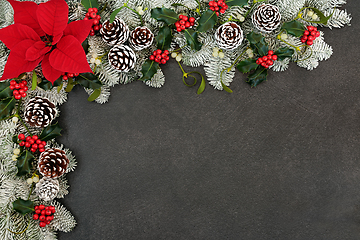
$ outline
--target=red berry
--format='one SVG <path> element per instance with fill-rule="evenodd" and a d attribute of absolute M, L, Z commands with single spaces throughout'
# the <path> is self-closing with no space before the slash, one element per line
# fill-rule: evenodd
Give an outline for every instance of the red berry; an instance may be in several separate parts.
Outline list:
<path fill-rule="evenodd" d="M 24 146 L 27 148 L 30 148 L 31 144 L 28 142 L 26 142 Z"/>
<path fill-rule="evenodd" d="M 37 139 L 36 142 L 36 144 L 41 144 L 43 142 L 39 139 Z"/>
<path fill-rule="evenodd" d="M 23 89 L 20 89 L 19 92 L 19 94 L 21 94 L 25 92 Z"/>
<path fill-rule="evenodd" d="M 168 56 L 166 56 L 165 60 L 168 61 L 170 57 Z"/>
<path fill-rule="evenodd" d="M 93 12 L 97 13 L 98 11 L 98 9 L 97 8 L 93 8 Z"/>
<path fill-rule="evenodd" d="M 90 13 L 94 11 L 93 8 L 89 8 L 88 11 L 88 13 Z"/>
<path fill-rule="evenodd" d="M 11 80 L 10 83 L 10 85 L 15 85 L 17 82 L 15 80 Z"/>
<path fill-rule="evenodd" d="M 154 61 L 158 63 L 160 62 L 160 59 L 156 58 L 155 59 Z"/>
<path fill-rule="evenodd" d="M 19 143 L 20 146 L 24 146 L 25 144 L 25 142 L 23 141 Z"/>
<path fill-rule="evenodd" d="M 32 152 L 36 152 L 36 149 L 35 148 L 31 148 L 30 151 Z"/>
<path fill-rule="evenodd" d="M 320 32 L 318 30 L 316 33 L 316 37 L 319 37 L 320 36 Z"/>
<path fill-rule="evenodd" d="M 36 209 L 35 212 L 36 214 L 40 214 L 41 212 L 41 210 L 40 209 Z"/>
<path fill-rule="evenodd" d="M 13 93 L 14 95 L 18 95 L 19 93 L 19 91 L 18 90 L 14 90 Z"/>
<path fill-rule="evenodd" d="M 34 209 L 37 210 L 39 209 L 39 206 L 35 206 Z"/>
<path fill-rule="evenodd" d="M 68 77 L 67 76 L 63 76 L 63 80 L 66 80 L 64 81 L 68 80 Z"/>
<path fill-rule="evenodd" d="M 306 40 L 310 37 L 308 36 L 303 36 L 302 38 Z"/>
<path fill-rule="evenodd" d="M 19 140 L 24 140 L 25 139 L 25 135 L 23 134 L 19 134 L 18 137 Z"/>
<path fill-rule="evenodd" d="M 45 227 L 46 225 L 46 223 L 44 222 L 40 222 L 39 225 L 41 227 Z"/>
<path fill-rule="evenodd" d="M 264 67 L 267 68 L 270 66 L 266 64 L 265 65 Z"/>
<path fill-rule="evenodd" d="M 311 34 L 311 35 L 315 37 L 316 35 L 316 31 L 312 31 Z"/>
<path fill-rule="evenodd" d="M 180 27 L 180 24 L 178 20 L 175 24 L 175 27 L 178 28 Z"/>
<path fill-rule="evenodd" d="M 46 210 L 44 209 L 41 211 L 41 215 L 45 215 L 46 214 Z"/>
<path fill-rule="evenodd" d="M 267 63 L 263 62 L 262 61 L 261 66 L 265 67 L 267 65 L 265 64 Z"/>
<path fill-rule="evenodd" d="M 46 145 L 46 141 L 42 141 L 42 143 L 45 147 Z"/>
<path fill-rule="evenodd" d="M 14 91 L 15 87 L 14 85 L 10 85 L 9 87 L 12 91 L 13 89 Z"/>
<path fill-rule="evenodd" d="M 185 21 L 188 21 L 188 17 L 187 16 L 183 16 L 183 18 L 181 18 Z"/>
<path fill-rule="evenodd" d="M 18 89 L 20 88 L 20 84 L 15 84 L 15 88 Z"/>
<path fill-rule="evenodd" d="M 194 23 L 195 22 L 195 18 L 194 17 L 190 17 L 189 19 L 190 23 Z"/>
<path fill-rule="evenodd" d="M 91 14 L 87 13 L 85 15 L 86 18 L 90 17 L 90 15 Z"/>
<path fill-rule="evenodd" d="M 39 219 L 40 221 L 44 221 L 46 219 L 45 215 L 40 215 Z"/>
<path fill-rule="evenodd" d="M 302 44 L 303 42 L 304 44 L 307 40 L 303 37 L 301 39 Z"/>
<path fill-rule="evenodd" d="M 162 64 L 165 64 L 166 62 L 165 58 L 164 60 L 163 58 L 161 61 Z"/>
<path fill-rule="evenodd" d="M 307 45 L 309 45 L 309 46 L 313 45 L 313 41 L 309 40 L 307 41 Z"/>
<path fill-rule="evenodd" d="M 28 89 L 28 87 L 26 86 L 22 89 L 25 91 L 29 90 Z"/>
<path fill-rule="evenodd" d="M 31 136 L 27 136 L 25 140 L 26 140 L 27 142 L 31 140 L 29 139 L 33 139 L 32 138 Z"/>
<path fill-rule="evenodd" d="M 93 25 L 98 25 L 99 24 L 99 20 L 95 19 L 93 22 Z"/>
<path fill-rule="evenodd" d="M 160 60 L 162 59 L 161 55 L 158 55 L 154 58 Z"/>
<path fill-rule="evenodd" d="M 215 8 L 211 6 L 210 9 L 210 10 L 215 11 Z"/>
<path fill-rule="evenodd" d="M 268 53 L 269 55 L 273 55 L 275 53 L 271 50 L 269 50 Z"/>
<path fill-rule="evenodd" d="M 260 65 L 258 64 L 260 64 L 259 60 L 256 60 L 256 64 Z"/>
<path fill-rule="evenodd" d="M 51 222 L 52 221 L 52 217 L 51 216 L 47 216 L 46 219 L 46 221 L 50 221 Z M 50 210 L 50 212 L 51 212 L 51 211 Z"/>
<path fill-rule="evenodd" d="M 96 19 L 99 20 L 101 19 L 101 16 L 100 15 L 96 15 Z"/>
<path fill-rule="evenodd" d="M 313 26 L 307 26 L 307 28 L 310 32 L 314 30 Z"/>
<path fill-rule="evenodd" d="M 51 223 L 51 221 L 45 221 L 47 225 Z"/>
<path fill-rule="evenodd" d="M 88 19 L 90 18 L 86 17 L 82 20 L 90 20 Z"/>
<path fill-rule="evenodd" d="M 164 52 L 167 56 L 169 53 L 169 51 L 168 50 L 164 50 Z"/>
<path fill-rule="evenodd" d="M 276 61 L 278 59 L 277 55 L 273 55 L 272 58 L 272 60 Z"/>
<path fill-rule="evenodd" d="M 186 29 L 185 25 L 182 25 L 179 27 L 183 30 L 185 30 Z"/>
<path fill-rule="evenodd" d="M 210 1 L 209 4 L 210 7 L 214 7 L 213 6 L 214 1 Z"/>
<path fill-rule="evenodd" d="M 167 54 L 163 53 L 162 52 L 161 56 L 164 60 L 167 56 Z"/>
<path fill-rule="evenodd" d="M 51 210 L 47 209 L 49 210 L 46 210 L 46 215 L 51 215 L 52 214 Z"/>
<path fill-rule="evenodd" d="M 264 61 L 262 60 L 264 59 L 260 58 L 258 60 L 260 64 Z"/>
<path fill-rule="evenodd" d="M 269 66 L 273 65 L 273 61 L 272 60 L 268 60 L 267 62 Z"/>
<path fill-rule="evenodd" d="M 184 15 L 179 15 L 179 19 L 183 19 Z"/>
<path fill-rule="evenodd" d="M 45 210 L 49 210 L 50 208 L 50 206 L 46 206 L 45 209 Z"/>
<path fill-rule="evenodd" d="M 162 52 L 162 50 L 158 49 L 156 51 L 157 55 L 160 55 Z"/>
<path fill-rule="evenodd" d="M 32 139 L 28 139 L 30 140 L 28 141 L 31 145 L 35 143 L 35 141 L 31 138 Z"/>
<path fill-rule="evenodd" d="M 37 135 L 33 135 L 32 138 L 32 139 L 36 141 L 37 139 L 38 141 L 38 136 Z"/>
<path fill-rule="evenodd" d="M 96 18 L 96 14 L 97 15 L 95 12 L 91 12 L 93 13 L 90 13 L 90 17 L 92 18 Z"/>
<path fill-rule="evenodd" d="M 179 21 L 180 25 L 184 25 L 185 23 L 185 21 L 183 20 L 181 20 Z"/>
<path fill-rule="evenodd" d="M 44 210 L 45 208 L 46 207 L 42 204 L 38 206 L 40 207 L 39 208 L 40 210 Z"/>
<path fill-rule="evenodd" d="M 32 147 L 33 149 L 37 149 L 38 147 L 38 145 L 37 144 L 33 144 Z"/>
<path fill-rule="evenodd" d="M 219 11 L 219 7 L 217 5 L 215 8 L 215 11 Z"/>
<path fill-rule="evenodd" d="M 223 8 L 221 10 L 220 8 L 220 13 L 223 14 L 224 14 L 226 10 Z"/>
<path fill-rule="evenodd" d="M 304 33 L 304 35 L 309 35 L 311 33 L 307 30 L 305 30 Z"/>
<path fill-rule="evenodd" d="M 154 55 L 152 55 L 148 58 L 152 61 L 154 61 L 155 58 Z"/>
<path fill-rule="evenodd" d="M 96 35 L 94 34 L 96 33 L 92 30 L 91 29 L 89 35 L 92 36 Z"/>
<path fill-rule="evenodd" d="M 268 57 L 266 56 L 264 56 L 262 57 L 263 61 L 267 61 L 268 59 Z"/>
<path fill-rule="evenodd" d="M 186 22 L 185 25 L 186 28 L 189 28 L 191 26 L 190 22 Z"/>
<path fill-rule="evenodd" d="M 313 31 L 317 31 L 317 27 L 313 27 Z"/>
<path fill-rule="evenodd" d="M 26 85 L 22 83 L 21 83 L 19 84 L 20 88 L 22 88 Z"/>
<path fill-rule="evenodd" d="M 217 7 L 218 5 L 216 1 L 214 1 L 213 4 L 214 7 Z"/>
<path fill-rule="evenodd" d="M 44 152 L 46 150 L 43 148 L 39 148 L 39 152 Z"/>
<path fill-rule="evenodd" d="M 179 26 L 177 29 L 178 32 L 181 32 L 182 30 Z"/>
<path fill-rule="evenodd" d="M 21 95 L 19 94 L 15 95 L 14 98 L 18 100 L 21 99 Z"/>
<path fill-rule="evenodd" d="M 34 214 L 33 217 L 34 220 L 38 220 L 39 219 L 39 215 L 38 214 Z"/>

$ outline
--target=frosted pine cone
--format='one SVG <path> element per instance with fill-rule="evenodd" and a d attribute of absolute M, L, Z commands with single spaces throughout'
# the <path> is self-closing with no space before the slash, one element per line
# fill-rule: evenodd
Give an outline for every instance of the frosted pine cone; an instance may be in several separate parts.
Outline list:
<path fill-rule="evenodd" d="M 100 30 L 100 34 L 101 34 L 103 40 L 110 45 L 121 44 L 122 44 L 127 41 L 127 40 L 129 36 L 129 29 L 125 22 L 121 19 L 119 18 L 115 18 L 115 20 L 111 23 L 108 21 L 105 22 Z"/>
<path fill-rule="evenodd" d="M 256 9 L 252 15 L 252 21 L 255 27 L 261 31 L 267 33 L 271 32 L 277 28 L 280 24 L 281 16 L 278 7 L 275 6 L 270 4 L 262 4 Z"/>
<path fill-rule="evenodd" d="M 27 104 L 25 108 L 24 117 L 25 115 L 25 120 L 30 126 L 42 128 L 48 126 L 55 117 L 57 113 L 55 105 L 52 103 L 46 98 L 36 96 L 36 97 L 30 100 Z"/>
<path fill-rule="evenodd" d="M 123 45 L 116 45 L 110 50 L 108 54 L 108 58 L 110 63 L 113 68 L 122 72 L 127 72 L 133 68 L 134 68 L 136 61 L 136 56 L 134 52 L 130 47 Z"/>
<path fill-rule="evenodd" d="M 243 32 L 239 25 L 233 22 L 227 22 L 219 27 L 215 33 L 215 38 L 217 42 L 217 43 L 221 49 L 231 50 L 235 49 L 240 46 L 243 40 Z"/>
<path fill-rule="evenodd" d="M 64 151 L 60 149 L 54 148 L 49 148 L 42 152 L 39 158 L 38 165 L 39 172 L 44 176 L 50 178 L 55 178 L 59 177 L 64 174 L 66 170 L 69 163 L 69 161 Z"/>
<path fill-rule="evenodd" d="M 151 30 L 144 26 L 145 27 L 137 27 L 131 32 L 130 37 L 130 41 L 129 39 L 130 44 L 134 49 L 139 51 L 148 47 L 152 44 L 154 38 L 154 34 L 151 31 Z"/>
<path fill-rule="evenodd" d="M 44 177 L 44 178 L 41 179 L 36 185 L 35 191 L 39 198 L 45 201 L 50 201 L 54 199 L 57 195 L 59 191 L 59 184 L 58 180 Z"/>

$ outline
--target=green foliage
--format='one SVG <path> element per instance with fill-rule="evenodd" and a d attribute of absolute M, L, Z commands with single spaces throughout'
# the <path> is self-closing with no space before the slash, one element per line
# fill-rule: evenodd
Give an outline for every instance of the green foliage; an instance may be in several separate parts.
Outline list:
<path fill-rule="evenodd" d="M 255 59 L 247 59 L 242 61 L 237 65 L 237 68 L 240 72 L 245 73 L 247 73 L 253 70 L 254 70 L 260 66 L 257 64 Z"/>
<path fill-rule="evenodd" d="M 287 33 L 297 37 L 301 37 L 303 34 L 305 30 L 305 28 L 303 24 L 296 20 L 294 20 L 290 22 L 286 22 L 282 25 L 281 29 L 287 30 L 286 31 Z"/>
<path fill-rule="evenodd" d="M 307 7 L 305 8 L 310 9 L 314 11 L 319 18 L 321 20 L 317 21 L 311 21 L 303 19 L 306 21 L 313 23 L 315 23 L 327 25 L 328 21 L 332 16 L 334 12 L 333 10 L 333 13 L 326 17 L 321 11 L 316 8 L 312 7 Z"/>
<path fill-rule="evenodd" d="M 8 117 L 10 117 L 12 112 L 15 107 L 16 104 L 15 103 L 16 101 L 14 97 L 10 97 L 5 99 L 4 99 L 0 101 L 0 120 L 2 120 Z"/>
<path fill-rule="evenodd" d="M 198 24 L 197 31 L 201 32 L 205 32 L 213 28 L 217 22 L 218 18 L 215 12 L 209 9 L 201 15 L 200 19 L 198 20 Z"/>
<path fill-rule="evenodd" d="M 198 33 L 195 31 L 191 29 L 185 29 L 184 32 L 186 39 L 186 40 L 188 44 L 191 48 L 192 49 L 196 49 L 194 50 L 199 51 L 201 49 L 202 45 L 198 40 Z"/>
<path fill-rule="evenodd" d="M 253 32 L 252 32 L 247 35 L 247 38 L 250 43 L 250 47 L 252 48 L 253 52 L 261 56 L 267 55 L 268 51 L 268 45 L 264 37 L 260 34 Z"/>
<path fill-rule="evenodd" d="M 221 81 L 221 84 L 224 90 L 229 93 L 233 93 L 234 92 Z"/>
<path fill-rule="evenodd" d="M 62 83 L 62 77 L 61 77 L 57 79 L 53 84 L 49 81 L 45 79 L 42 79 L 41 83 L 38 84 L 38 88 L 39 87 L 47 91 L 47 90 L 51 90 L 53 87 L 60 86 Z"/>
<path fill-rule="evenodd" d="M 163 8 L 155 8 L 151 10 L 151 17 L 154 18 L 159 21 L 162 21 L 169 25 L 174 24 L 177 20 L 178 22 L 178 16 L 174 10 L 162 7 Z"/>
<path fill-rule="evenodd" d="M 17 176 L 23 176 L 30 173 L 31 169 L 31 161 L 35 160 L 34 159 L 34 155 L 33 157 L 32 153 L 27 150 L 25 152 L 24 150 L 18 158 L 17 157 L 17 161 L 16 165 L 18 169 Z"/>
<path fill-rule="evenodd" d="M 35 90 L 37 85 L 37 76 L 35 70 L 35 68 L 32 73 L 32 85 L 31 90 Z"/>
<path fill-rule="evenodd" d="M 10 88 L 10 83 L 8 82 L 0 82 L 0 99 L 8 98 L 12 96 L 12 90 Z"/>
<path fill-rule="evenodd" d="M 86 88 L 94 89 L 94 90 L 102 87 L 103 84 L 99 81 L 98 76 L 92 73 L 82 73 L 77 76 L 76 78 L 76 82 L 80 84 L 82 86 Z"/>
<path fill-rule="evenodd" d="M 293 53 L 294 55 L 294 50 L 286 47 L 287 48 L 279 48 L 279 49 L 275 51 L 274 55 L 277 55 L 278 59 L 279 60 L 281 61 L 285 59 L 286 58 L 292 58 Z"/>
<path fill-rule="evenodd" d="M 44 128 L 41 133 L 39 137 L 42 141 L 47 141 L 52 139 L 58 136 L 61 136 L 61 132 L 62 128 L 60 127 L 58 123 L 57 123 L 53 125 L 50 125 Z"/>
<path fill-rule="evenodd" d="M 262 82 L 267 80 L 268 71 L 269 70 L 261 66 L 258 66 L 260 67 L 256 69 L 255 72 L 254 72 L 248 76 L 248 80 L 246 82 L 252 86 L 250 87 L 255 87 Z"/>
<path fill-rule="evenodd" d="M 87 10 L 90 8 L 98 8 L 99 6 L 98 1 L 96 0 L 82 0 L 81 3 Z"/>
<path fill-rule="evenodd" d="M 95 99 L 99 97 L 101 93 L 101 89 L 100 88 L 95 90 L 94 90 L 92 94 L 91 94 L 87 100 L 90 102 L 94 101 Z"/>
<path fill-rule="evenodd" d="M 243 6 L 248 5 L 248 0 L 228 0 L 224 2 L 230 7 L 234 6 L 238 6 L 242 7 Z"/>
<path fill-rule="evenodd" d="M 34 203 L 30 200 L 24 200 L 20 198 L 17 199 L 17 200 L 13 202 L 13 209 L 20 213 L 20 214 L 25 215 L 34 211 Z"/>
<path fill-rule="evenodd" d="M 149 80 L 154 76 L 157 71 L 159 65 L 160 64 L 154 61 L 150 61 L 152 60 L 147 59 L 142 66 L 142 72 L 143 76 L 140 80 L 144 81 L 148 81 Z"/>
<path fill-rule="evenodd" d="M 171 30 L 169 26 L 165 25 L 166 26 L 161 27 L 159 31 L 159 32 L 155 38 L 157 41 L 157 48 L 162 50 L 169 49 L 171 44 L 172 39 L 172 35 Z"/>

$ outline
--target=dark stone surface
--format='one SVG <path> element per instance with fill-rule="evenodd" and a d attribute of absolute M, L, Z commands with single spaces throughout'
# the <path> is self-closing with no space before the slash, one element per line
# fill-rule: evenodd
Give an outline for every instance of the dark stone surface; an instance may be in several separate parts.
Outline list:
<path fill-rule="evenodd" d="M 59 140 L 74 152 L 78 160 L 78 169 L 68 176 L 71 186 L 69 195 L 62 201 L 77 219 L 78 225 L 72 233 L 59 233 L 59 240 L 140 239 L 215 239 L 252 239 L 309 240 L 360 239 L 360 128 L 359 31 L 359 1 L 350 0 L 345 7 L 353 16 L 352 26 L 331 31 L 325 28 L 325 41 L 335 49 L 331 59 L 321 63 L 316 70 L 309 72 L 292 64 L 289 70 L 283 73 L 270 73 L 269 81 L 252 90 L 244 81 L 245 76 L 237 72 L 236 79 L 232 84 L 233 94 L 217 91 L 208 86 L 202 95 L 197 96 L 195 88 L 188 88 L 181 82 L 181 72 L 174 61 L 169 63 L 163 68 L 167 79 L 165 86 L 159 90 L 150 88 L 140 82 L 113 87 L 109 103 L 102 105 L 86 102 L 87 96 L 83 90 L 77 87 L 69 96 L 69 101 L 63 106 L 60 121 L 65 133 Z"/>

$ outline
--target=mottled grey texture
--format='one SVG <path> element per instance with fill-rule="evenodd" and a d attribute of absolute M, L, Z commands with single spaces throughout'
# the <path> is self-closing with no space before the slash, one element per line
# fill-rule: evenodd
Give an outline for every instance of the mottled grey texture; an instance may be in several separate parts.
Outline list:
<path fill-rule="evenodd" d="M 353 15 L 352 27 L 332 30 L 325 29 L 325 40 L 335 49 L 331 59 L 321 63 L 316 70 L 309 72 L 292 64 L 289 70 L 283 73 L 270 73 L 268 81 L 253 90 L 244 82 L 245 76 L 237 71 L 236 79 L 232 84 L 233 94 L 217 91 L 208 86 L 201 96 L 196 95 L 196 89 L 184 86 L 181 80 L 181 71 L 173 60 L 163 67 L 167 79 L 164 88 L 154 90 L 139 82 L 113 88 L 109 103 L 102 105 L 86 102 L 87 96 L 78 86 L 69 96 L 69 101 L 61 109 L 60 125 L 64 128 L 63 135 L 59 140 L 76 154 L 79 168 L 68 176 L 71 186 L 69 195 L 62 201 L 76 217 L 78 225 L 72 233 L 59 233 L 59 240 L 140 239 L 182 239 L 186 240 L 199 239 L 213 240 L 232 239 L 269 240 L 311 240 L 360 239 L 360 89 L 359 68 L 359 17 L 360 1 L 350 0 L 346 7 Z"/>

